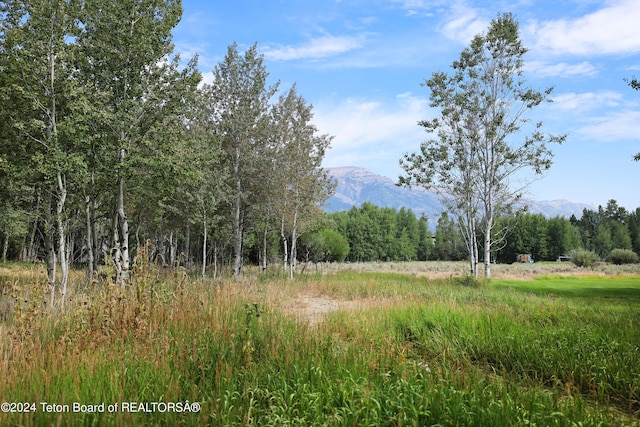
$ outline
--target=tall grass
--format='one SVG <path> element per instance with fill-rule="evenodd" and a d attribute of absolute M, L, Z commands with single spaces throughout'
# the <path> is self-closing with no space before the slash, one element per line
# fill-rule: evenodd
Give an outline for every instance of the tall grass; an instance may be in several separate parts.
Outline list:
<path fill-rule="evenodd" d="M 1 330 L 0 400 L 10 402 L 37 402 L 36 414 L 0 413 L 0 425 L 332 425 L 638 425 L 640 370 L 638 357 L 640 346 L 640 303 L 632 298 L 624 304 L 591 294 L 583 298 L 534 292 L 536 281 L 464 287 L 449 279 L 431 279 L 411 273 L 371 273 L 350 271 L 308 276 L 290 282 L 281 278 L 207 281 L 187 280 L 182 276 L 165 278 L 150 266 L 137 270 L 137 287 L 125 290 L 108 283 L 74 294 L 66 312 L 36 314 L 24 325 L 9 315 Z M 80 413 L 44 414 L 39 403 L 187 402 L 199 402 L 199 413 L 150 412 Z M 332 311 L 317 325 L 291 315 L 291 306 L 301 292 L 335 300 L 358 301 L 347 310 Z M 26 275 L 19 283 L 37 289 L 37 276 Z M 547 278 L 543 283 L 549 287 L 555 279 Z M 640 284 L 628 287 L 640 293 Z"/>

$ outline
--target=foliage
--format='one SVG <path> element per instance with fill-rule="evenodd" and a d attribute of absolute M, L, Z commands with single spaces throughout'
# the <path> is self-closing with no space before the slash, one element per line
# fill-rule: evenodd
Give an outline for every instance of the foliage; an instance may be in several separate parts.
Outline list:
<path fill-rule="evenodd" d="M 379 260 L 426 260 L 430 255 L 432 250 L 431 233 L 428 229 L 426 217 L 417 218 L 411 209 L 406 210 L 403 208 L 398 211 L 392 208 L 381 208 L 366 201 L 361 207 L 353 207 L 349 211 L 328 214 L 327 218 L 335 223 L 335 227 L 347 240 L 350 248 L 347 260 L 356 262 Z"/>
<path fill-rule="evenodd" d="M 609 261 L 616 265 L 638 263 L 639 259 L 638 254 L 637 254 L 631 250 L 627 249 L 613 249 L 609 255 L 608 258 Z"/>
<path fill-rule="evenodd" d="M 315 263 L 324 262 L 343 262 L 347 256 L 350 250 L 349 244 L 346 238 L 336 230 L 325 228 L 312 232 L 306 234 L 301 237 L 302 252 L 306 254 L 305 258 Z"/>
<path fill-rule="evenodd" d="M 298 236 L 312 227 L 322 214 L 318 203 L 327 199 L 335 187 L 325 170 L 321 168 L 321 163 L 332 139 L 329 135 L 318 135 L 318 130 L 311 122 L 313 116 L 312 107 L 298 94 L 295 85 L 286 93 L 280 96 L 277 104 L 272 107 L 272 119 L 275 130 L 271 148 L 274 152 L 272 172 L 274 197 L 269 210 L 273 212 L 280 223 L 280 231 L 283 242 L 291 241 L 290 256 L 288 255 L 286 242 L 284 248 L 285 265 L 289 261 L 290 277 L 292 277 L 296 269 Z"/>
<path fill-rule="evenodd" d="M 579 231 L 569 220 L 563 217 L 547 218 L 540 214 L 520 213 L 512 217 L 498 219 L 497 225 L 510 229 L 505 238 L 505 245 L 496 252 L 496 257 L 499 262 L 511 263 L 515 261 L 518 254 L 531 254 L 536 261 L 555 261 L 561 256 L 568 255 L 571 250 L 581 247 Z"/>
<path fill-rule="evenodd" d="M 631 249 L 638 244 L 638 238 L 640 236 L 637 232 L 638 223 L 636 217 L 628 213 L 625 208 L 619 206 L 615 200 L 609 200 L 606 207 L 599 206 L 597 210 L 584 209 L 581 219 L 575 221 L 576 226 L 579 228 L 582 240 L 582 246 L 586 249 L 592 250 L 598 254 L 601 258 L 606 258 L 613 248 Z M 632 232 L 634 237 L 635 241 L 631 240 Z"/>
<path fill-rule="evenodd" d="M 579 267 L 583 267 L 592 268 L 600 261 L 600 257 L 596 253 L 592 251 L 581 249 L 577 249 L 570 252 L 571 262 Z"/>
<path fill-rule="evenodd" d="M 452 218 L 450 218 L 447 212 L 443 212 L 438 220 L 435 235 L 433 259 L 445 261 L 454 260 L 460 260 L 464 259 L 464 246 L 463 239 L 460 233 L 458 226 Z"/>

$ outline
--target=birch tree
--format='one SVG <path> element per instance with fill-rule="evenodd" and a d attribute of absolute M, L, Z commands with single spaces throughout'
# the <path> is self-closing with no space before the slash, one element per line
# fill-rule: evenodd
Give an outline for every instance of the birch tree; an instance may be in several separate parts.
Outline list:
<path fill-rule="evenodd" d="M 126 189 L 132 176 L 132 161 L 136 160 L 136 149 L 142 144 L 145 137 L 162 119 L 157 110 L 158 102 L 150 102 L 148 87 L 155 85 L 162 74 L 162 64 L 168 61 L 173 49 L 171 42 L 171 31 L 180 20 L 182 9 L 179 1 L 161 0 L 126 0 L 115 2 L 107 0 L 96 0 L 85 3 L 81 22 L 83 30 L 78 39 L 84 61 L 81 66 L 86 85 L 90 86 L 96 95 L 94 99 L 99 109 L 97 116 L 100 121 L 100 156 L 104 167 L 100 174 L 111 177 L 110 186 L 113 196 L 112 234 L 114 262 L 118 272 L 118 282 L 125 284 L 130 266 L 129 221 L 125 204 Z"/>
<path fill-rule="evenodd" d="M 76 35 L 78 30 L 76 23 L 79 10 L 78 2 L 66 0 L 44 1 L 11 1 L 2 3 L 3 23 L 3 49 L 6 55 L 5 71 L 15 77 L 9 89 L 10 97 L 21 107 L 10 120 L 30 149 L 30 160 L 24 166 L 33 168 L 36 173 L 35 178 L 44 185 L 45 203 L 44 227 L 47 252 L 47 267 L 51 291 L 51 307 L 58 289 L 62 307 L 65 300 L 70 262 L 67 244 L 67 233 L 68 227 L 65 210 L 70 187 L 75 177 L 80 181 L 84 166 L 81 156 L 76 155 L 76 145 L 78 118 L 74 110 L 73 98 L 77 96 L 77 79 L 74 75 L 72 43 L 70 39 Z M 57 283 L 56 266 L 59 262 L 61 273 L 60 283 Z"/>
<path fill-rule="evenodd" d="M 564 142 L 566 135 L 558 136 L 542 133 L 542 122 L 533 123 L 526 114 L 549 99 L 552 87 L 540 92 L 526 86 L 523 71 L 525 48 L 521 45 L 518 23 L 511 14 L 503 14 L 493 20 L 486 34 L 477 35 L 452 65 L 452 74 L 437 72 L 425 83 L 431 90 L 431 105 L 440 109 L 439 117 L 419 123 L 429 132 L 437 133 L 437 138 L 423 143 L 419 154 L 406 154 L 400 163 L 408 175 L 400 179 L 401 183 L 413 183 L 437 189 L 449 203 L 449 207 L 460 221 L 462 217 L 473 273 L 473 238 L 475 225 L 479 222 L 483 236 L 484 277 L 490 279 L 491 252 L 505 234 L 494 229 L 497 216 L 509 211 L 521 197 L 524 189 L 530 184 L 532 178 L 523 178 L 522 171 L 532 171 L 535 177 L 551 167 L 553 154 L 549 148 L 550 144 Z"/>
<path fill-rule="evenodd" d="M 271 171 L 263 154 L 268 143 L 269 117 L 269 102 L 277 90 L 277 85 L 267 86 L 268 73 L 263 63 L 263 57 L 257 53 L 257 45 L 253 45 L 242 56 L 235 43 L 228 48 L 225 59 L 215 67 L 213 84 L 204 88 L 208 93 L 209 97 L 212 126 L 221 141 L 224 159 L 228 167 L 230 195 L 230 202 L 234 237 L 233 242 L 234 252 L 233 275 L 241 275 L 243 263 L 243 244 L 248 220 L 251 213 L 251 207 L 258 203 L 255 197 L 261 185 L 261 178 Z"/>
<path fill-rule="evenodd" d="M 211 105 L 208 99 L 207 91 L 196 91 L 192 106 L 193 112 L 187 126 L 189 142 L 185 147 L 183 153 L 184 157 L 190 164 L 189 173 L 183 183 L 181 192 L 175 196 L 173 206 L 177 206 L 182 216 L 186 218 L 189 235 L 191 225 L 202 228 L 201 275 L 205 277 L 210 236 L 209 229 L 217 225 L 221 219 L 218 209 L 227 196 L 225 182 L 228 177 L 222 163 L 222 155 L 220 141 L 213 127 L 214 123 L 210 119 L 213 113 L 208 109 Z M 187 263 L 190 259 L 189 244 L 187 241 Z"/>
<path fill-rule="evenodd" d="M 289 273 L 292 278 L 296 270 L 297 250 L 297 238 L 312 221 L 321 218 L 319 204 L 330 196 L 333 186 L 326 172 L 321 167 L 321 163 L 332 139 L 329 135 L 319 135 L 317 129 L 311 122 L 313 115 L 312 106 L 297 94 L 295 85 L 285 94 L 281 95 L 273 110 L 275 150 L 275 169 L 274 176 L 278 176 L 277 183 L 278 191 L 275 196 L 277 211 L 281 219 L 281 235 L 284 245 L 285 262 L 289 258 Z M 289 238 L 291 242 L 291 249 L 289 257 L 286 245 Z"/>

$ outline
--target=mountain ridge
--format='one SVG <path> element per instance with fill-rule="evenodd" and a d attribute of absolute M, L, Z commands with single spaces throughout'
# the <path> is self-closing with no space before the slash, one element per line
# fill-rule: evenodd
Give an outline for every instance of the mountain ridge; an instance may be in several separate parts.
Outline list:
<path fill-rule="evenodd" d="M 335 194 L 326 201 L 324 211 L 333 212 L 347 210 L 354 206 L 361 206 L 365 201 L 381 207 L 401 208 L 410 209 L 419 216 L 425 214 L 429 219 L 430 226 L 434 227 L 441 212 L 446 210 L 439 201 L 436 193 L 419 187 L 410 187 L 396 186 L 394 181 L 390 178 L 376 174 L 366 168 L 350 166 L 326 168 L 329 174 L 337 183 Z M 581 217 L 583 209 L 593 209 L 592 205 L 561 199 L 559 200 L 525 200 L 530 212 L 542 214 L 547 217 L 562 216 L 569 218 L 572 214 Z"/>

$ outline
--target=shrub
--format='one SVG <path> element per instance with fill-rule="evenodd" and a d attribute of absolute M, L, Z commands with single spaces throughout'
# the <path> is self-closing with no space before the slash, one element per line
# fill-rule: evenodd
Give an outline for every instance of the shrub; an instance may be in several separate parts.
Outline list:
<path fill-rule="evenodd" d="M 618 265 L 625 264 L 639 263 L 639 258 L 637 254 L 631 250 L 625 249 L 613 249 L 609 255 L 608 260 L 614 264 Z"/>
<path fill-rule="evenodd" d="M 343 262 L 350 250 L 348 241 L 341 233 L 331 229 L 325 228 L 301 237 L 301 244 L 309 259 L 314 262 Z"/>
<path fill-rule="evenodd" d="M 593 267 L 599 262 L 600 258 L 595 252 L 581 249 L 576 249 L 578 250 L 571 251 L 570 256 L 571 256 L 571 260 L 576 266 L 581 267 Z"/>

